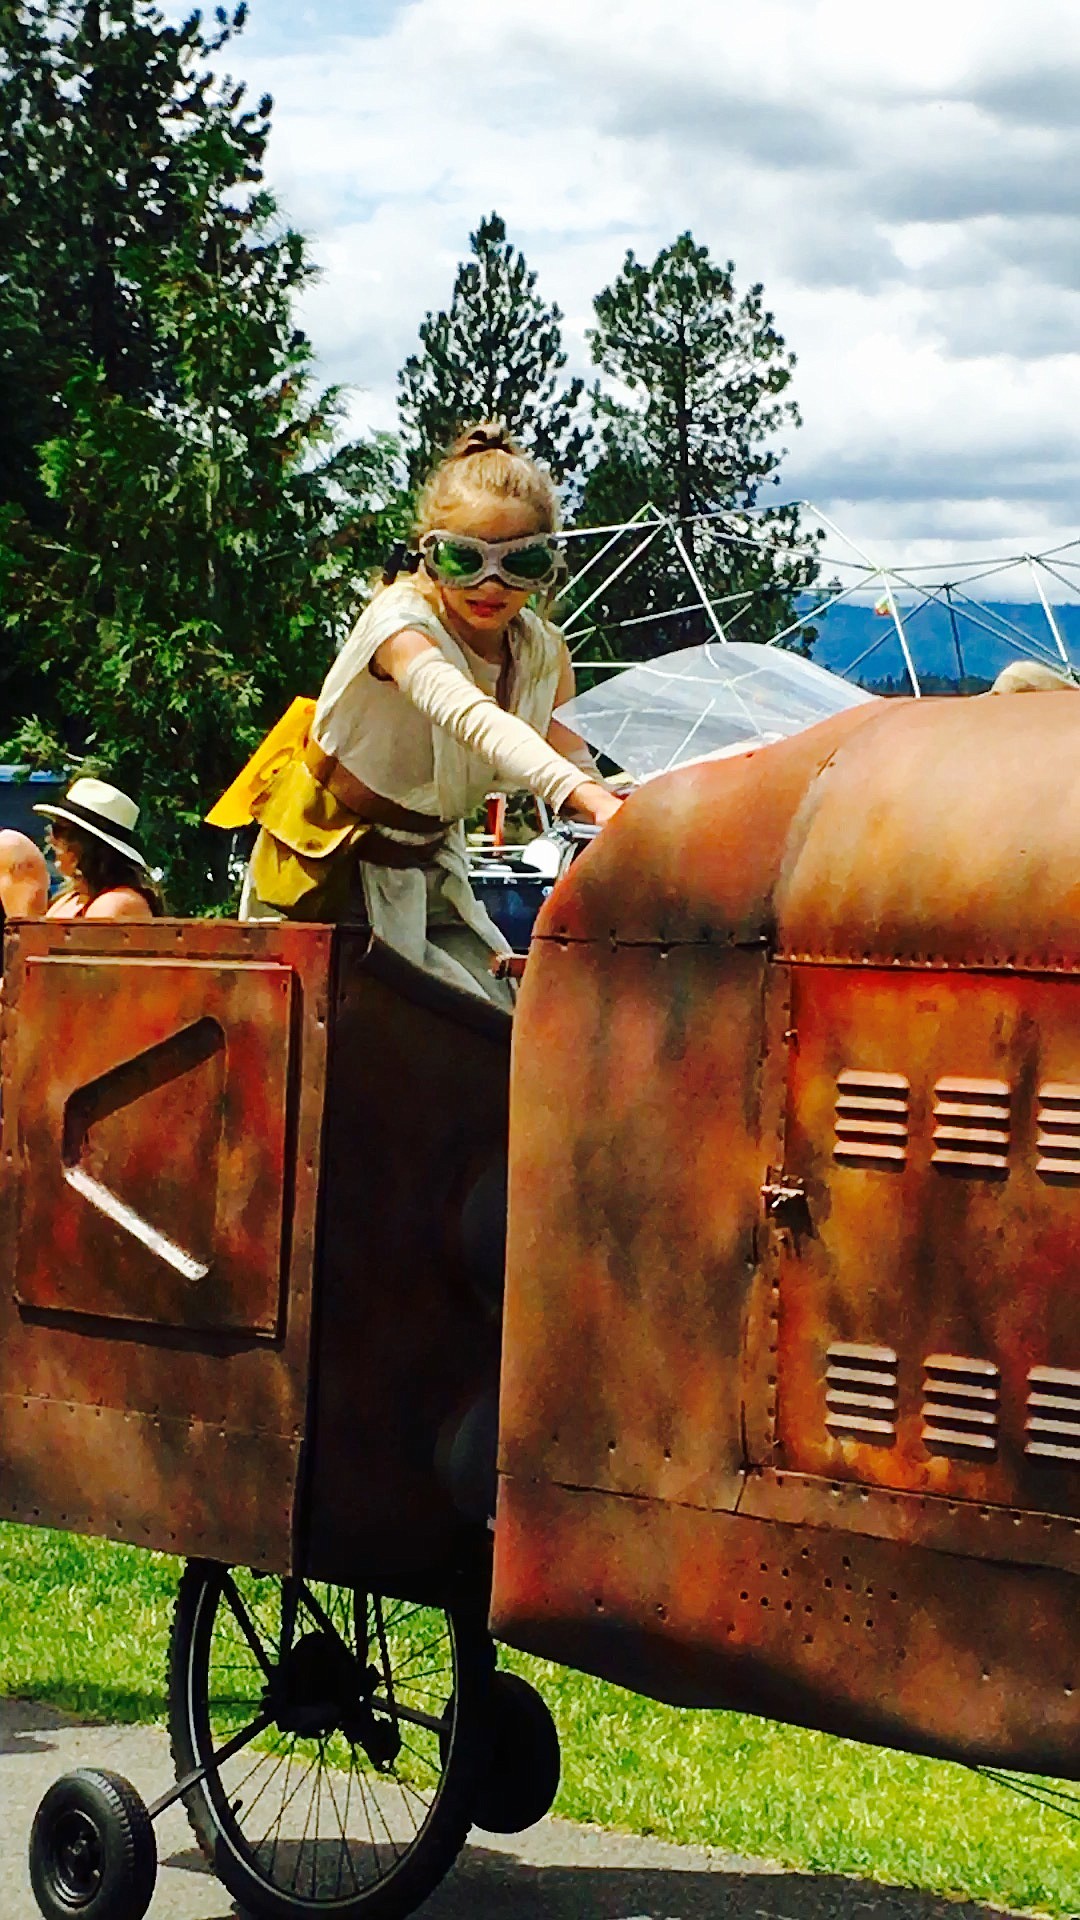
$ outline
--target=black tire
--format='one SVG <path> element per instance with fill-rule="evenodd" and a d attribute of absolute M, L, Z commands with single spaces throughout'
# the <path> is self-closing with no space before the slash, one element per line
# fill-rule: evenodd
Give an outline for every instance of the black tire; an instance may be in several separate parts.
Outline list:
<path fill-rule="evenodd" d="M 489 1754 L 474 1809 L 474 1824 L 486 1831 L 507 1834 L 522 1832 L 548 1814 L 557 1794 L 561 1775 L 561 1757 L 558 1733 L 551 1713 L 541 1695 L 522 1677 L 501 1670 L 494 1675 L 491 1693 L 491 1728 Z"/>
<path fill-rule="evenodd" d="M 259 1920 L 401 1920 L 432 1892 L 452 1866 L 467 1837 L 484 1759 L 493 1650 L 480 1613 L 421 1607 L 347 1589 L 229 1570 L 211 1562 L 190 1562 L 180 1582 L 170 1648 L 169 1709 L 173 1757 L 180 1778 L 255 1719 L 265 1705 L 274 1726 L 185 1796 L 189 1818 L 205 1857 L 236 1901 Z M 282 1620 L 294 1609 L 296 1625 L 283 1635 Z"/>
<path fill-rule="evenodd" d="M 59 1778 L 41 1800 L 33 1824 L 29 1847 L 30 1875 L 35 1899 L 45 1920 L 142 1920 L 152 1900 L 157 1870 L 156 1842 L 149 1814 L 136 1789 L 123 1777 L 105 1770 L 80 1769 Z"/>

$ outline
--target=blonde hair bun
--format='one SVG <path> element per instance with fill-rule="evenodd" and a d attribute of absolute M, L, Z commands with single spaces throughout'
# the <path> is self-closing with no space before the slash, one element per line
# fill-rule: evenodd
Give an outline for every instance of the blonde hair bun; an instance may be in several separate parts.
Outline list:
<path fill-rule="evenodd" d="M 493 451 L 507 453 L 518 458 L 524 457 L 522 448 L 514 441 L 505 423 L 501 421 L 484 421 L 468 429 L 454 442 L 447 455 L 447 459 L 458 460 Z"/>
<path fill-rule="evenodd" d="M 553 534 L 559 527 L 559 503 L 555 484 L 548 470 L 516 443 L 504 422 L 491 419 L 468 426 L 434 468 L 420 493 L 415 532 L 417 538 L 444 526 L 451 512 L 467 512 L 491 499 L 520 501 L 534 513 L 537 530 Z"/>

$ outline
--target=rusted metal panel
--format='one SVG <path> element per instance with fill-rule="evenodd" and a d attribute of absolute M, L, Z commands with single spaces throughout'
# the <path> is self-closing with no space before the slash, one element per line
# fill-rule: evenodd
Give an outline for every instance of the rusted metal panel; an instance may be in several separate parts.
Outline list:
<path fill-rule="evenodd" d="M 310 1369 L 310 1336 L 332 934 L 327 928 L 158 922 L 148 924 L 24 923 L 8 944 L 3 1017 L 4 1117 L 0 1260 L 10 1277 L 20 1260 L 20 1300 L 11 1279 L 0 1291 L 0 1505 L 10 1517 L 75 1528 L 182 1553 L 207 1553 L 284 1570 L 293 1560 Z M 164 1283 L 154 1251 L 68 1186 L 64 1165 L 85 1165 L 98 1178 L 184 1252 L 219 1251 L 208 1221 L 222 1222 L 231 1283 L 209 1311 L 191 1311 L 175 1268 Z M 197 1083 L 221 1073 L 222 1133 L 207 1132 Z M 158 1124 L 142 1132 L 129 1125 L 142 1099 Z M 189 1169 L 171 1150 L 174 1144 L 198 1161 Z M 224 1046 L 200 1022 L 219 1025 Z M 93 1225 L 78 1225 L 77 1202 Z M 20 1130 L 25 1108 L 33 1140 Z"/>
<path fill-rule="evenodd" d="M 777 1469 L 763 1469 L 748 1473 L 738 1507 L 739 1514 L 791 1524 L 855 1532 L 966 1557 L 1056 1569 L 1080 1575 L 1080 1525 L 1074 1515 L 1056 1515 L 883 1488 L 848 1479 L 832 1479 Z"/>
<path fill-rule="evenodd" d="M 281 1314 L 286 1138 L 296 1086 L 290 1069 L 293 971 L 280 963 L 239 960 L 228 962 L 59 954 L 27 959 L 17 1000 L 18 1041 L 8 1088 L 14 1104 L 19 1205 L 14 1280 L 19 1305 L 170 1326 L 274 1333 Z"/>
<path fill-rule="evenodd" d="M 305 1566 L 316 1576 L 348 1581 L 367 1575 L 393 1591 L 482 1547 L 485 1529 L 467 1525 L 437 1464 L 470 1410 L 497 1388 L 503 1246 L 510 1018 L 475 995 L 444 985 L 358 932 L 341 929 L 332 1013 L 334 1033 L 328 1083 L 312 1449 L 309 1463 Z"/>
<path fill-rule="evenodd" d="M 949 1553 L 919 1553 L 903 1543 L 686 1508 L 670 1502 L 626 1499 L 511 1477 L 501 1480 L 496 1540 L 494 1629 L 505 1642 L 678 1704 L 737 1708 L 882 1744 L 968 1761 L 1080 1778 L 1080 1658 L 1076 1629 L 1076 1580 L 1060 1572 L 958 1559 Z"/>
<path fill-rule="evenodd" d="M 881 703 L 752 757 L 678 773 L 635 796 L 557 890 L 541 916 L 519 1003 L 512 1090 L 510 1226 L 493 1622 L 509 1641 L 669 1699 L 742 1706 L 892 1744 L 1076 1776 L 1080 1768 L 1076 1551 L 1080 1535 L 1080 1346 L 1075 1250 L 1080 1230 L 1080 1023 L 1075 726 L 1068 703 Z M 669 1472 L 669 1432 L 684 1436 L 695 1471 Z"/>
<path fill-rule="evenodd" d="M 686 769 L 641 788 L 628 802 L 543 905 L 534 930 L 537 938 L 679 944 L 745 944 L 771 936 L 775 920 L 772 889 L 782 860 L 791 848 L 793 826 L 808 789 L 854 736 L 864 736 L 872 759 L 877 731 L 904 702 L 883 701 L 854 707 L 770 749 Z"/>
<path fill-rule="evenodd" d="M 5 1419 L 5 1454 L 0 1482 L 0 1518 L 114 1538 L 162 1551 L 201 1556 L 283 1572 L 290 1570 L 295 1482 L 301 1431 L 246 1430 L 222 1410 L 216 1420 L 25 1396 L 15 1418 Z"/>
<path fill-rule="evenodd" d="M 739 1359 L 759 1204 L 764 954 L 758 946 L 717 955 L 707 947 L 541 942 L 530 959 L 519 1007 L 512 1085 L 511 1193 L 501 1412 L 501 1462 L 504 1472 L 538 1472 L 557 1481 L 714 1506 L 733 1505 L 742 1478 L 743 1448 Z"/>
<path fill-rule="evenodd" d="M 798 1472 L 998 1507 L 1080 1517 L 1080 1168 L 1062 1167 L 1060 1146 L 1045 1166 L 1046 1108 L 1063 1111 L 1063 1088 L 1080 1084 L 1080 987 L 1065 978 L 793 966 L 785 1175 L 806 1191 L 802 1229 L 779 1229 L 779 1427 L 771 1464 Z"/>
<path fill-rule="evenodd" d="M 804 958 L 836 957 L 871 964 L 1070 970 L 1080 964 L 1080 926 L 1076 879 L 1080 849 L 1080 767 L 1074 706 L 1045 694 L 887 703 L 887 713 L 852 733 L 808 788 L 786 848 L 775 894 L 781 949 Z"/>

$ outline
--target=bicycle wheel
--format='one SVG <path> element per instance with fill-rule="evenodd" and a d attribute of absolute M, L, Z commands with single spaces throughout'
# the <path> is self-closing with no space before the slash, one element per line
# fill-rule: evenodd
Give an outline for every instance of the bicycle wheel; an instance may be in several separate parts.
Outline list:
<path fill-rule="evenodd" d="M 423 1606 L 347 1589 L 191 1561 L 180 1583 L 170 1649 L 169 1706 L 173 1756 L 180 1778 L 267 1712 L 273 1724 L 185 1795 L 189 1818 L 207 1859 L 233 1897 L 261 1920 L 398 1920 L 425 1899 L 453 1864 L 468 1834 L 486 1744 L 493 1651 L 479 1615 Z"/>

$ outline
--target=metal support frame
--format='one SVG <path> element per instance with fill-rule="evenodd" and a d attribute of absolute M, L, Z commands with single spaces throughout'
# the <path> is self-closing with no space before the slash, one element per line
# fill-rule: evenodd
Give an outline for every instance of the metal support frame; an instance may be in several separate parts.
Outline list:
<path fill-rule="evenodd" d="M 826 529 L 846 552 L 821 554 L 822 566 L 846 571 L 850 578 L 772 636 L 767 644 L 780 647 L 829 608 L 880 590 L 915 698 L 923 692 L 906 626 L 911 614 L 932 603 L 947 609 L 959 671 L 964 666 L 957 617 L 1006 644 L 1020 657 L 1046 658 L 1037 640 L 1002 614 L 990 612 L 970 596 L 970 588 L 1026 565 L 1029 570 L 1055 653 L 1070 673 L 1073 664 L 1042 580 L 1043 572 L 1080 598 L 1080 537 L 1038 555 L 1028 552 L 955 562 L 945 570 L 927 563 L 886 565 L 870 556 L 824 512 L 803 500 L 797 503 Z M 601 538 L 604 543 L 571 578 L 571 586 L 599 567 L 625 535 L 646 528 L 645 535 L 606 574 L 564 622 L 578 656 L 596 628 L 578 631 L 577 623 L 617 579 L 627 573 L 662 531 L 668 531 L 695 598 L 685 606 L 610 623 L 618 631 L 691 612 L 696 602 L 705 612 L 716 638 L 726 645 L 732 637 L 717 609 L 747 596 L 709 596 L 678 524 L 649 501 L 628 521 L 617 526 L 571 529 L 567 539 Z M 695 524 L 710 524 L 717 542 L 766 551 L 781 550 L 776 541 L 744 531 L 755 510 L 719 509 L 687 516 Z M 889 634 L 883 634 L 846 666 L 848 674 L 883 645 Z M 613 673 L 641 662 L 610 661 L 591 663 Z M 740 531 L 725 532 L 720 522 L 737 517 Z M 914 605 L 901 607 L 897 595 L 914 596 Z M 731 618 L 738 619 L 745 609 L 741 604 Z M 1076 571 L 1073 581 L 1064 569 Z"/>

